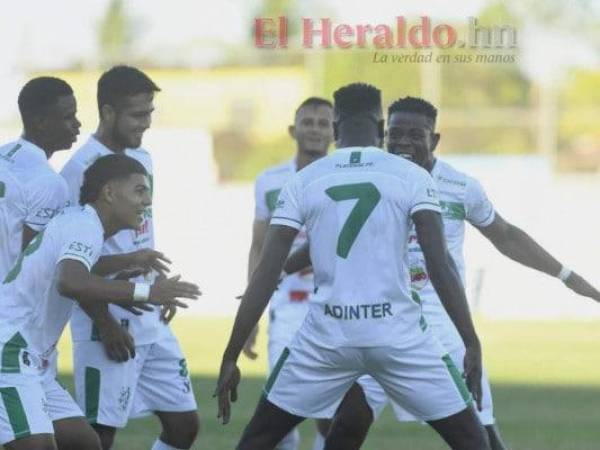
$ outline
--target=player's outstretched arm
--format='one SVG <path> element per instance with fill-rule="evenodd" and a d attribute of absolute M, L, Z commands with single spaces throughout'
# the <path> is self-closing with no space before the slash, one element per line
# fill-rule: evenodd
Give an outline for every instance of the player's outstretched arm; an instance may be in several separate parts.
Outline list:
<path fill-rule="evenodd" d="M 171 260 L 167 258 L 164 254 L 158 251 L 150 249 L 142 249 L 137 251 L 125 254 L 101 256 L 91 271 L 97 275 L 104 276 L 128 270 L 139 270 L 143 272 L 147 272 L 154 270 L 160 273 L 168 273 L 170 270 L 167 264 L 171 264 Z"/>
<path fill-rule="evenodd" d="M 250 248 L 248 260 L 248 269 L 247 276 L 249 282 L 258 262 L 263 246 L 268 226 L 268 221 L 264 220 L 255 220 L 253 223 L 251 247 Z M 256 359 L 258 355 L 254 349 L 259 329 L 258 322 L 243 346 L 243 354 L 252 360 Z"/>
<path fill-rule="evenodd" d="M 235 401 L 237 396 L 236 392 L 240 377 L 237 365 L 237 360 L 248 337 L 260 318 L 277 285 L 282 268 L 298 230 L 294 228 L 282 225 L 273 225 L 268 228 L 262 253 L 259 261 L 253 273 L 249 284 L 242 298 L 236 317 L 231 335 L 223 356 L 220 373 L 214 396 L 218 396 L 218 417 L 222 418 L 223 424 L 228 423 L 230 416 L 230 400 Z"/>
<path fill-rule="evenodd" d="M 161 277 L 157 278 L 153 284 L 133 283 L 123 280 L 108 280 L 90 273 L 85 265 L 77 260 L 66 259 L 59 262 L 57 269 L 57 289 L 60 294 L 73 299 L 81 303 L 89 302 L 104 303 L 115 303 L 129 305 L 134 305 L 139 302 L 145 302 L 158 305 L 173 304 L 184 308 L 188 306 L 178 299 L 182 298 L 195 300 L 201 294 L 198 286 L 192 283 L 181 281 L 179 276 L 169 278 Z"/>
<path fill-rule="evenodd" d="M 312 262 L 310 256 L 309 245 L 310 244 L 306 243 L 296 250 L 288 257 L 286 261 L 283 269 L 286 274 L 292 274 L 298 272 L 307 268 L 311 266 Z"/>
<path fill-rule="evenodd" d="M 497 212 L 494 220 L 488 227 L 477 227 L 480 232 L 503 254 L 509 258 L 526 266 L 560 279 L 577 294 L 588 297 L 600 302 L 600 292 L 579 275 L 567 269 L 523 230 L 504 220 Z"/>
<path fill-rule="evenodd" d="M 465 373 L 467 385 L 472 393 L 479 409 L 481 409 L 481 376 L 482 372 L 481 347 L 471 317 L 465 293 L 457 271 L 447 249 L 443 229 L 442 219 L 439 213 L 428 210 L 422 210 L 413 214 L 412 218 L 415 224 L 419 244 L 423 252 L 428 272 L 432 283 L 447 312 L 457 329 L 466 347 L 465 362 Z"/>

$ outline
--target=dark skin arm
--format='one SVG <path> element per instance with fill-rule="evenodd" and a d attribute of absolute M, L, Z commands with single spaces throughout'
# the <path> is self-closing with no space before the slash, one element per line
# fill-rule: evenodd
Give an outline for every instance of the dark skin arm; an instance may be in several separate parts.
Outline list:
<path fill-rule="evenodd" d="M 481 377 L 482 371 L 481 348 L 471 317 L 464 289 L 454 263 L 448 252 L 443 231 L 443 224 L 440 214 L 432 211 L 424 210 L 414 213 L 412 218 L 415 225 L 419 244 L 422 250 L 430 279 L 443 305 L 452 321 L 456 327 L 466 347 L 464 370 L 467 385 L 473 396 L 479 409 L 481 410 Z"/>
<path fill-rule="evenodd" d="M 287 259 L 284 266 L 284 271 L 288 274 L 292 274 L 298 272 L 307 268 L 311 266 L 312 262 L 310 257 L 309 246 L 308 242 L 300 247 L 290 255 Z"/>
<path fill-rule="evenodd" d="M 250 281 L 252 275 L 258 263 L 263 246 L 268 227 L 268 221 L 255 220 L 253 224 L 252 235 L 252 240 L 249 254 L 248 265 L 248 281 Z M 245 344 L 243 350 L 244 355 L 253 360 L 259 356 L 254 349 L 256 343 L 256 339 L 259 329 L 258 323 L 252 331 Z"/>
<path fill-rule="evenodd" d="M 223 356 L 220 373 L 214 396 L 218 396 L 218 417 L 222 418 L 224 424 L 229 422 L 231 410 L 230 401 L 237 400 L 237 386 L 240 380 L 240 373 L 236 363 L 243 346 L 251 332 L 258 322 L 268 302 L 276 288 L 283 265 L 288 255 L 294 239 L 298 232 L 296 228 L 280 225 L 273 225 L 268 228 L 262 253 L 259 261 L 241 301 L 229 342 Z"/>
<path fill-rule="evenodd" d="M 542 272 L 554 277 L 558 275 L 563 265 L 537 243 L 534 239 L 521 229 L 503 219 L 497 212 L 494 220 L 488 227 L 476 227 L 501 253 L 511 259 L 528 267 Z M 600 302 L 600 292 L 579 275 L 573 271 L 564 283 L 576 293 Z"/>
<path fill-rule="evenodd" d="M 143 249 L 138 251 L 124 254 L 101 256 L 91 271 L 98 275 L 103 276 L 127 270 L 138 269 L 147 272 L 151 270 L 155 270 L 160 273 L 165 273 L 170 271 L 166 264 L 172 263 L 163 253 L 150 249 Z"/>
<path fill-rule="evenodd" d="M 63 296 L 73 299 L 81 304 L 90 303 L 112 303 L 128 305 L 134 304 L 133 298 L 134 284 L 124 280 L 108 280 L 90 273 L 82 263 L 75 260 L 67 259 L 61 261 L 57 267 L 57 290 Z M 168 304 L 184 307 L 188 306 L 184 303 L 176 299 L 179 298 L 196 299 L 201 293 L 195 284 L 180 281 L 178 277 L 157 279 L 150 287 L 149 303 L 160 305 Z"/>

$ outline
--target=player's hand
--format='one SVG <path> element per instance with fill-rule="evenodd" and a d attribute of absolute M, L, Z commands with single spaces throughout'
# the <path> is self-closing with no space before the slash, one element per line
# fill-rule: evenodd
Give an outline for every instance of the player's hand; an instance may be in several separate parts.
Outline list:
<path fill-rule="evenodd" d="M 187 304 L 176 299 L 181 298 L 196 300 L 201 294 L 198 286 L 192 283 L 180 281 L 180 275 L 179 275 L 168 278 L 161 276 L 157 277 L 154 283 L 151 285 L 149 298 L 148 302 L 152 304 L 161 305 L 172 305 L 187 308 Z"/>
<path fill-rule="evenodd" d="M 579 295 L 591 298 L 597 302 L 600 302 L 600 292 L 590 284 L 586 280 L 576 273 L 572 272 L 565 282 L 565 285 Z"/>
<path fill-rule="evenodd" d="M 137 316 L 141 315 L 145 312 L 151 312 L 155 309 L 151 305 L 140 303 L 134 305 L 115 304 L 124 309 Z M 144 274 L 145 270 L 139 269 L 125 270 L 120 272 L 113 278 L 116 280 L 129 280 L 137 277 Z"/>
<path fill-rule="evenodd" d="M 166 324 L 169 324 L 172 319 L 173 319 L 177 312 L 177 306 L 170 304 L 168 305 L 164 305 L 161 307 L 160 320 Z"/>
<path fill-rule="evenodd" d="M 97 324 L 101 341 L 104 347 L 107 357 L 111 360 L 118 362 L 124 362 L 135 357 L 135 345 L 134 340 L 128 331 L 115 320 L 111 320 L 103 321 L 101 325 Z"/>
<path fill-rule="evenodd" d="M 217 397 L 218 401 L 218 413 L 217 418 L 221 418 L 223 425 L 227 424 L 229 422 L 231 414 L 231 406 L 230 401 L 234 403 L 237 399 L 237 387 L 240 381 L 241 376 L 240 371 L 235 361 L 229 361 L 223 360 L 221 367 L 216 389 L 212 397 Z"/>
<path fill-rule="evenodd" d="M 164 254 L 158 251 L 150 249 L 142 249 L 129 254 L 131 262 L 131 266 L 135 268 L 141 268 L 146 273 L 153 270 L 162 274 L 170 272 L 170 268 L 166 265 L 173 263 Z"/>
<path fill-rule="evenodd" d="M 258 323 L 252 330 L 248 338 L 245 343 L 242 351 L 245 356 L 254 361 L 258 356 L 254 349 L 256 343 L 256 339 L 259 329 Z"/>
<path fill-rule="evenodd" d="M 466 384 L 476 403 L 478 412 L 482 410 L 482 388 L 481 384 L 482 372 L 482 357 L 480 344 L 478 342 L 467 346 L 464 359 L 464 372 L 463 376 L 465 379 Z"/>

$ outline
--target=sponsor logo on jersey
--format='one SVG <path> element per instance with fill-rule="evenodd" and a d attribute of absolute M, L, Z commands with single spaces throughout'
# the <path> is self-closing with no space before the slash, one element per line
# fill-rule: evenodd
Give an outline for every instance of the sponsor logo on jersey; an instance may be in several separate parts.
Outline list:
<path fill-rule="evenodd" d="M 62 207 L 59 207 L 55 208 L 41 208 L 36 212 L 35 217 L 42 219 L 46 219 L 50 220 L 61 212 L 63 208 Z M 65 205 L 68 206 L 69 202 Z"/>
<path fill-rule="evenodd" d="M 122 411 L 126 411 L 128 406 L 131 395 L 131 388 L 129 387 L 122 387 L 121 390 L 118 400 L 119 407 Z"/>
<path fill-rule="evenodd" d="M 291 302 L 303 302 L 308 300 L 309 298 L 309 292 L 307 291 L 291 290 L 289 293 L 289 298 Z"/>
<path fill-rule="evenodd" d="M 384 318 L 388 316 L 393 316 L 391 303 L 387 302 L 383 303 L 368 304 L 352 305 L 334 305 L 324 304 L 324 314 L 340 320 L 347 320 L 378 319 Z"/>
<path fill-rule="evenodd" d="M 77 253 L 81 253 L 88 256 L 93 256 L 93 247 L 78 241 L 73 241 L 69 246 L 69 250 L 73 250 L 72 251 Z"/>
<path fill-rule="evenodd" d="M 435 178 L 440 182 L 450 184 L 461 187 L 465 187 L 466 185 L 466 183 L 458 180 L 454 180 L 447 178 L 444 177 L 440 175 L 439 175 Z"/>

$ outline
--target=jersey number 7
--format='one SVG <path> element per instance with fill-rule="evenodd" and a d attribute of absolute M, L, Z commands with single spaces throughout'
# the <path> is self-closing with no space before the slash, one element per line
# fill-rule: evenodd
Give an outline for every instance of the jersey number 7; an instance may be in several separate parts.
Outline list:
<path fill-rule="evenodd" d="M 337 244 L 337 255 L 345 259 L 347 258 L 351 248 L 363 226 L 381 198 L 381 194 L 375 185 L 369 181 L 363 183 L 347 184 L 330 187 L 325 192 L 331 199 L 337 202 L 354 199 L 358 200 L 349 215 L 340 232 Z"/>

